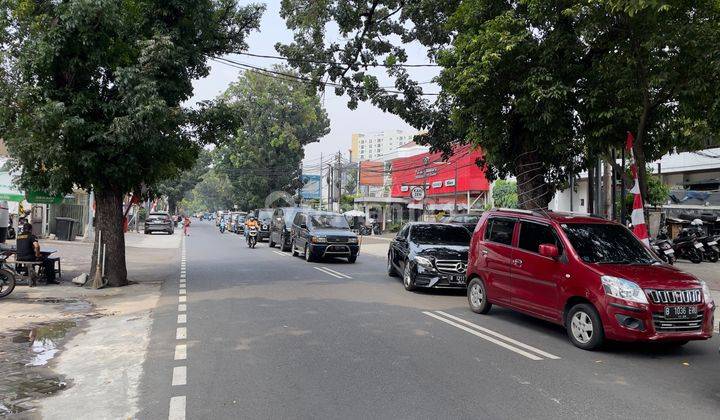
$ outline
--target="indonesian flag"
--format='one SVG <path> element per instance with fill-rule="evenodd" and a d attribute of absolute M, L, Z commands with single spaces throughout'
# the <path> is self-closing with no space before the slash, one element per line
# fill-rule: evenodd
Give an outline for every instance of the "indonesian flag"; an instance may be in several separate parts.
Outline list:
<path fill-rule="evenodd" d="M 644 208 L 640 189 L 640 185 L 638 175 L 638 169 L 634 161 L 631 165 L 631 173 L 634 181 L 634 185 L 630 192 L 633 196 L 633 209 L 631 215 L 631 222 L 633 226 L 633 234 L 644 243 L 649 246 L 649 237 L 644 216 Z M 626 150 L 631 157 L 632 155 L 632 148 L 634 140 L 632 133 L 628 132 L 626 143 Z"/>

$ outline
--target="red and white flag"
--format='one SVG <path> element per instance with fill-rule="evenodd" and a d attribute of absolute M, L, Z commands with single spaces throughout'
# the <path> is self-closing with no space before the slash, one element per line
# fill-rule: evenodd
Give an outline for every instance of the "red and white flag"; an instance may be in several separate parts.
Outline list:
<path fill-rule="evenodd" d="M 644 212 L 644 207 L 640 189 L 640 185 L 638 175 L 638 168 L 634 161 L 630 166 L 634 184 L 633 188 L 629 192 L 633 194 L 633 207 L 631 215 L 631 221 L 633 228 L 633 233 L 644 243 L 649 246 L 649 237 L 647 228 L 645 223 Z M 632 133 L 628 132 L 626 143 L 626 150 L 631 158 L 632 156 L 632 148 L 634 140 Z"/>

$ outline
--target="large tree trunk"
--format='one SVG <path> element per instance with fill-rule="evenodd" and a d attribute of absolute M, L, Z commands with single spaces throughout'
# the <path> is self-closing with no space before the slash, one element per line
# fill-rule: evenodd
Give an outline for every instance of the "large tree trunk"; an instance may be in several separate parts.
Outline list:
<path fill-rule="evenodd" d="M 98 250 L 103 250 L 97 246 L 100 238 L 105 248 L 105 277 L 108 282 L 108 286 L 115 287 L 128 285 L 123 224 L 122 193 L 111 189 L 95 190 L 96 214 L 96 226 L 95 241 L 90 278 L 94 278 L 97 265 Z"/>
<path fill-rule="evenodd" d="M 515 169 L 517 180 L 518 205 L 521 209 L 532 210 L 546 210 L 550 201 L 555 190 L 545 181 L 545 168 L 534 152 L 520 154 L 517 160 L 517 168 Z"/>

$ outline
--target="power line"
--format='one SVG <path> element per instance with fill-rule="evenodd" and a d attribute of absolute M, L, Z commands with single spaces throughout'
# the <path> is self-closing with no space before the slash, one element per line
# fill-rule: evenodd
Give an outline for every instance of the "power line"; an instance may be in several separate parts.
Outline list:
<path fill-rule="evenodd" d="M 273 55 L 244 52 L 240 52 L 236 54 L 254 57 L 288 61 L 297 62 L 319 64 L 327 64 L 339 66 L 346 66 L 347 63 L 336 62 L 332 61 L 308 59 L 291 59 L 286 57 Z M 437 68 L 442 66 L 437 64 L 427 63 L 416 64 L 400 63 L 396 64 L 372 63 L 354 63 L 362 67 L 372 67 L 395 68 L 405 67 L 406 68 L 417 68 L 428 67 Z"/>
<path fill-rule="evenodd" d="M 220 57 L 213 57 L 212 60 L 216 62 L 230 66 L 241 70 L 263 75 L 270 77 L 277 76 L 283 77 L 287 79 L 295 80 L 318 86 L 326 86 L 339 87 L 350 90 L 366 90 L 366 88 L 358 86 L 345 86 L 341 84 L 332 82 L 324 82 L 311 79 L 304 77 L 278 71 L 255 66 L 249 64 L 243 63 Z M 386 93 L 405 95 L 407 94 L 401 91 L 384 89 L 380 87 L 378 87 Z M 439 93 L 432 93 L 416 92 L 417 95 L 422 96 L 439 96 Z"/>

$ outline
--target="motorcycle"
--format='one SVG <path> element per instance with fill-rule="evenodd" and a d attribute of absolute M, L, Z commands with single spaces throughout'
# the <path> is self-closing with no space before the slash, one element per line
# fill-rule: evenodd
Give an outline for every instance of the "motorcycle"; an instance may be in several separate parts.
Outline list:
<path fill-rule="evenodd" d="M 6 259 L 13 255 L 14 252 L 9 248 L 3 247 L 0 254 L 0 298 L 6 297 L 11 294 L 15 287 L 16 283 L 15 274 L 9 268 L 7 264 L 5 264 Z"/>
<path fill-rule="evenodd" d="M 675 253 L 672 242 L 666 239 L 655 239 L 650 241 L 650 245 L 657 255 L 665 262 L 671 265 L 673 265 L 676 260 Z"/>
<path fill-rule="evenodd" d="M 219 226 L 219 230 L 222 235 L 223 233 L 224 235 L 226 226 L 224 222 L 220 222 Z"/>
<path fill-rule="evenodd" d="M 249 248 L 253 248 L 255 247 L 257 243 L 258 229 L 257 227 L 249 227 L 251 228 L 247 228 L 246 237 L 247 244 Z"/>
<path fill-rule="evenodd" d="M 673 243 L 673 249 L 677 258 L 689 259 L 692 263 L 699 264 L 705 259 L 705 252 L 703 244 L 697 241 L 695 237 L 687 234 L 683 235 L 681 234 Z"/>
<path fill-rule="evenodd" d="M 703 221 L 700 219 L 694 219 L 691 223 L 691 227 L 682 230 L 680 235 L 688 235 L 692 236 L 700 243 L 702 243 L 705 251 L 704 256 L 705 260 L 712 262 L 717 262 L 720 258 L 720 250 L 716 239 L 707 235 L 703 227 Z"/>

